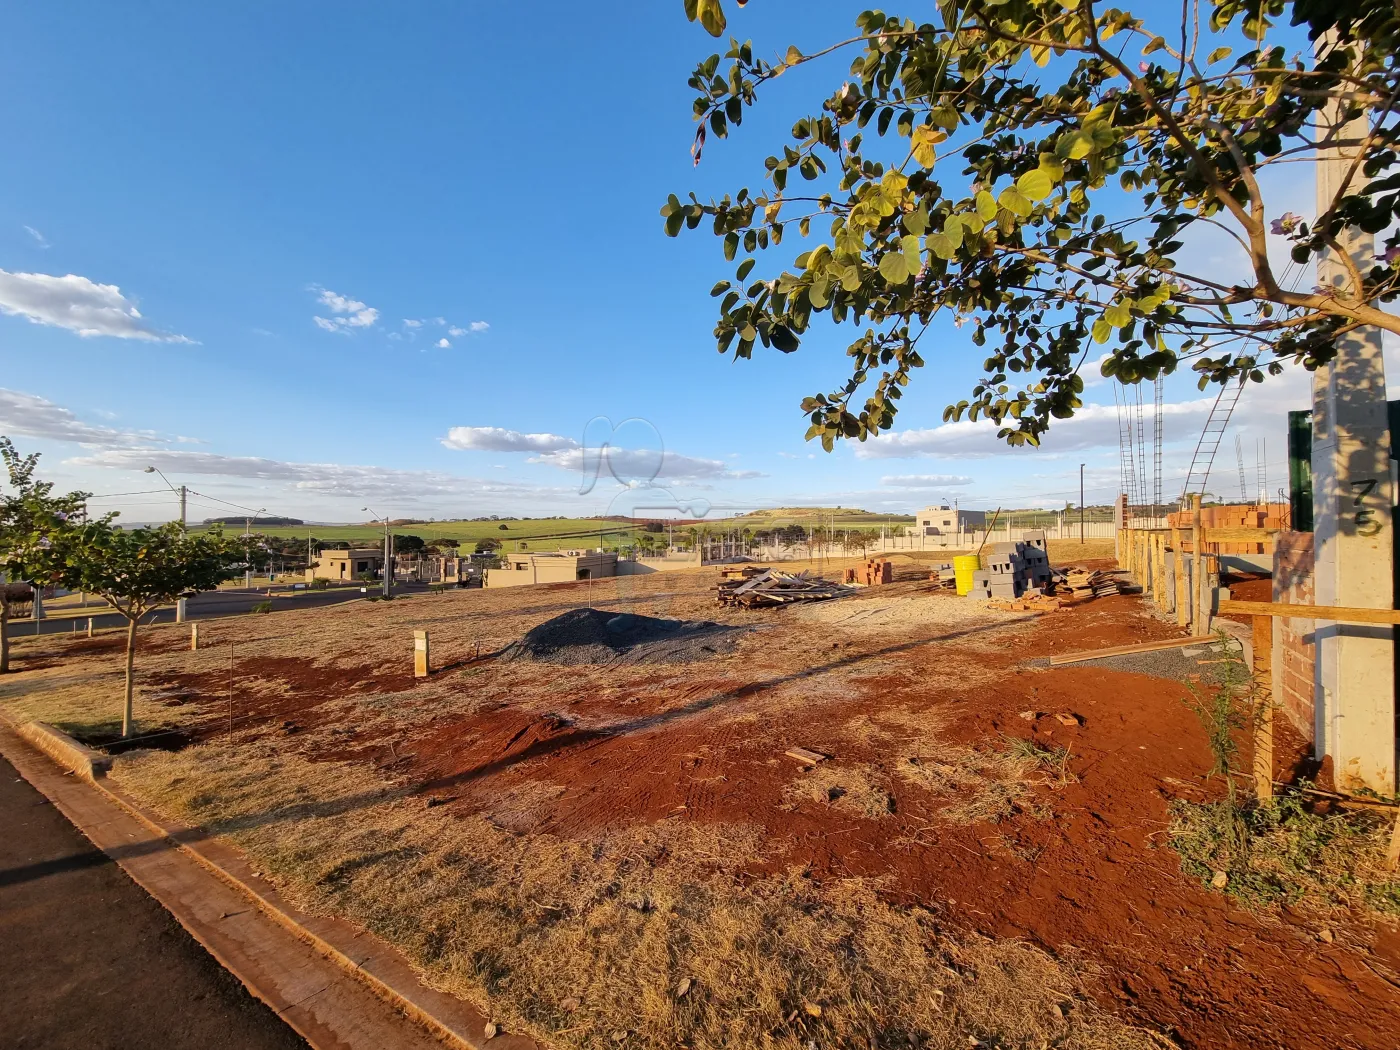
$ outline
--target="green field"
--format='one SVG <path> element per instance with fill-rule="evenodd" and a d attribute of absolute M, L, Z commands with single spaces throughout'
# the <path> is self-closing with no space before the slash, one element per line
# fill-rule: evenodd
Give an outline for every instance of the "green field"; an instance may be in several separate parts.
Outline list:
<path fill-rule="evenodd" d="M 497 540 L 508 550 L 519 550 L 522 542 L 526 544 L 526 549 L 543 551 L 629 544 L 641 527 L 602 519 L 506 519 L 498 521 L 438 521 L 392 525 L 395 535 L 416 535 L 426 541 L 437 539 L 456 539 L 467 549 L 486 538 Z M 351 525 L 254 526 L 254 531 L 269 536 L 337 542 L 373 547 L 383 543 L 383 524 L 366 523 Z M 225 526 L 225 532 L 242 531 Z"/>
<path fill-rule="evenodd" d="M 416 535 L 424 540 L 455 539 L 467 550 L 483 539 L 496 539 L 507 550 L 553 551 L 562 549 L 631 546 L 643 528 L 638 524 L 599 518 L 550 518 L 489 521 L 454 520 L 395 524 L 391 527 L 396 535 Z M 725 518 L 709 519 L 699 524 L 715 536 L 731 529 L 748 529 L 755 532 L 791 525 L 876 530 L 886 526 L 895 529 L 914 523 L 913 515 L 885 515 L 852 508 L 776 508 Z M 372 523 L 345 525 L 255 526 L 254 530 L 264 535 L 304 540 L 310 537 L 321 542 L 345 542 L 353 545 L 376 546 L 382 543 L 383 525 Z M 999 526 L 1009 514 L 1017 527 L 1054 523 L 1055 512 L 1004 511 Z M 1112 514 L 1110 508 L 1089 508 L 1088 520 L 1100 520 Z M 689 523 L 675 526 L 677 534 L 689 528 Z M 243 531 L 231 526 L 224 526 L 228 534 Z"/>

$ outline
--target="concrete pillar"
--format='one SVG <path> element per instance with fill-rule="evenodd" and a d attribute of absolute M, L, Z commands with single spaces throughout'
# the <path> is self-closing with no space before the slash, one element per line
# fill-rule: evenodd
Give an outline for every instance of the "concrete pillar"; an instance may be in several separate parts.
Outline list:
<path fill-rule="evenodd" d="M 1393 492 L 1381 332 L 1363 327 L 1337 338 L 1335 359 L 1315 372 L 1313 392 L 1313 470 L 1315 547 L 1315 604 L 1393 609 Z M 1317 621 L 1316 738 L 1320 753 L 1332 756 L 1336 784 L 1343 788 L 1368 787 L 1383 794 L 1396 791 L 1395 676 L 1393 627 Z M 1349 164 L 1351 148 L 1323 150 L 1317 168 L 1318 212 L 1326 211 Z M 1342 249 L 1364 270 L 1374 265 L 1374 237 L 1355 230 L 1340 234 Z M 1350 281 L 1342 259 L 1329 252 L 1318 264 L 1319 285 L 1351 291 Z M 1364 139 L 1368 127 L 1363 119 L 1347 132 Z"/>
<path fill-rule="evenodd" d="M 186 622 L 187 610 L 187 599 L 182 597 L 177 599 L 176 604 L 176 623 L 182 623 Z"/>

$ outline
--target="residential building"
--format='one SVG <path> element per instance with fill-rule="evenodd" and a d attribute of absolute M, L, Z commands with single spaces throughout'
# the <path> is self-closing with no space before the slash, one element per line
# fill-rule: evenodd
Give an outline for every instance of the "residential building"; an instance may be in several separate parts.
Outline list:
<path fill-rule="evenodd" d="M 322 578 L 334 581 L 352 581 L 360 579 L 365 573 L 380 575 L 383 565 L 383 551 L 375 549 L 327 550 L 321 551 L 312 566 L 306 570 L 307 580 Z"/>
<path fill-rule="evenodd" d="M 491 588 L 532 584 L 569 582 L 594 578 L 604 578 L 618 575 L 618 559 L 614 552 L 570 550 L 551 553 L 517 552 L 497 552 L 502 568 L 486 569 L 485 587 Z"/>
<path fill-rule="evenodd" d="M 943 505 L 939 507 L 927 507 L 918 512 L 912 534 L 920 536 L 946 536 L 974 530 L 982 530 L 986 528 L 987 514 L 982 511 L 960 510 Z"/>

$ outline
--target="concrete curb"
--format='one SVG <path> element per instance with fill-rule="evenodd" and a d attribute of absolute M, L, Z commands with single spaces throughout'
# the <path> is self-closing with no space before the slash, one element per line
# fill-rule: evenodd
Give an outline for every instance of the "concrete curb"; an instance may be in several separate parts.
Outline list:
<path fill-rule="evenodd" d="M 16 725 L 10 722 L 16 734 L 64 768 L 90 781 L 95 781 L 109 771 L 113 761 L 112 757 L 87 747 L 51 725 L 40 720 Z"/>
<path fill-rule="evenodd" d="M 89 752 L 103 762 L 102 774 L 111 766 L 111 758 L 87 748 L 44 723 L 16 723 L 0 713 L 0 723 L 65 770 L 78 772 L 87 785 L 158 837 L 192 859 L 207 872 L 249 900 L 257 910 L 371 992 L 389 1008 L 428 1030 L 445 1045 L 466 1050 L 541 1050 L 540 1044 L 525 1036 L 504 1033 L 486 1039 L 487 1016 L 466 1002 L 426 986 L 397 948 L 339 918 L 310 916 L 286 901 L 271 883 L 261 878 L 241 852 L 196 828 L 169 821 L 147 808 L 104 777 L 72 767 L 82 756 L 68 753 L 63 742 L 78 752 Z M 257 980 L 225 959 L 202 933 L 177 914 L 184 926 L 229 970 L 257 994 Z"/>

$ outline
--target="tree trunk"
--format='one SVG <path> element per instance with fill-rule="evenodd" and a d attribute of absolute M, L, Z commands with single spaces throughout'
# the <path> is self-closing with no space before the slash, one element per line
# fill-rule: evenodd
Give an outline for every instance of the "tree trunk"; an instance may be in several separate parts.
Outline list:
<path fill-rule="evenodd" d="M 3 596 L 0 596 L 0 673 L 7 673 L 9 669 L 8 605 Z M 0 587 L 6 586 L 0 583 Z"/>
<path fill-rule="evenodd" d="M 137 638 L 137 629 L 139 617 L 129 617 L 127 639 L 125 673 L 125 693 L 122 732 L 123 739 L 131 737 L 133 718 L 134 672 L 134 660 Z"/>

